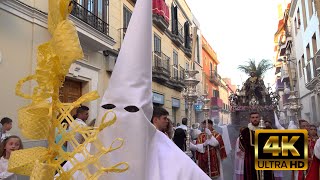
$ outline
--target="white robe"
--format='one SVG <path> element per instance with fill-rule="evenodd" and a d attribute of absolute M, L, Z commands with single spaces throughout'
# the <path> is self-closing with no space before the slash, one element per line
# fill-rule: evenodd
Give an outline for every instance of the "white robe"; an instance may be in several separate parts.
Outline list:
<path fill-rule="evenodd" d="M 210 180 L 210 178 L 193 162 L 191 158 L 187 157 L 187 155 L 181 152 L 181 150 L 163 133 L 157 130 L 157 131 L 153 138 L 151 145 L 149 154 L 153 154 L 155 156 L 151 156 L 149 162 L 153 162 L 145 167 L 149 167 L 145 170 L 147 172 L 148 180 L 185 180 L 185 176 L 190 180 Z M 74 179 L 79 180 L 86 180 L 85 176 L 83 175 L 81 171 L 77 171 L 73 176 Z M 72 165 L 69 161 L 62 167 L 66 171 L 72 169 Z M 75 157 L 80 162 L 84 160 L 83 156 L 80 154 L 76 154 Z M 213 144 L 219 143 L 218 140 L 213 140 L 208 143 Z M 86 147 L 89 151 L 90 146 Z M 221 160 L 220 162 L 220 167 L 222 167 Z M 224 180 L 223 179 L 217 179 L 219 180 Z M 222 172 L 222 169 L 219 170 Z M 203 146 L 202 149 L 203 152 Z"/>
<path fill-rule="evenodd" d="M 0 179 L 13 180 L 17 180 L 17 175 L 13 174 L 15 173 L 8 172 L 8 159 L 6 159 L 2 157 L 0 159 Z"/>
<path fill-rule="evenodd" d="M 86 127 L 87 125 L 84 121 L 78 118 L 76 118 L 74 122 L 73 120 L 73 125 L 75 126 L 79 126 L 77 125 L 81 126 Z M 82 144 L 84 140 L 81 134 L 77 133 L 76 132 L 75 138 L 77 141 L 77 142 L 81 144 L 81 142 Z M 68 141 L 67 146 L 67 150 L 68 152 L 72 152 L 74 149 L 74 148 Z M 70 125 L 69 129 L 71 132 L 72 127 Z"/>
<path fill-rule="evenodd" d="M 245 154 L 239 147 L 239 137 L 236 142 L 235 150 L 235 154 L 234 169 L 234 180 L 238 180 L 241 175 L 243 176 L 244 172 L 244 160 Z"/>
<path fill-rule="evenodd" d="M 224 144 L 227 156 L 229 153 L 230 153 L 232 148 L 231 149 L 231 144 L 228 130 L 227 125 L 223 125 L 219 127 L 223 128 L 222 129 L 222 137 Z"/>
<path fill-rule="evenodd" d="M 223 172 L 222 159 L 221 161 L 220 156 L 219 143 L 216 138 L 212 136 L 211 139 L 207 140 L 205 143 L 201 144 L 194 144 L 190 143 L 190 149 L 193 151 L 197 151 L 201 153 L 205 153 L 206 147 L 205 145 L 209 145 L 215 147 L 217 150 L 217 155 L 218 159 L 220 166 L 219 164 L 220 170 L 220 175 L 217 179 L 216 177 L 215 180 L 224 180 Z"/>

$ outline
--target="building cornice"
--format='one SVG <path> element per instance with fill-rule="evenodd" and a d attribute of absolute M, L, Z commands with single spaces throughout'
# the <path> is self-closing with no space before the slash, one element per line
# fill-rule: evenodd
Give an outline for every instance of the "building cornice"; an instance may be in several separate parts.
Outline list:
<path fill-rule="evenodd" d="M 202 47 L 209 55 L 215 62 L 217 64 L 221 63 L 218 61 L 216 53 L 215 54 L 214 50 L 212 50 L 210 46 L 208 45 L 210 44 L 204 43 L 203 42 Z"/>
<path fill-rule="evenodd" d="M 90 64 L 86 62 L 83 60 L 78 60 L 76 61 L 75 62 L 75 63 L 82 66 L 95 71 L 99 71 L 102 69 L 98 67 Z"/>
<path fill-rule="evenodd" d="M 47 14 L 37 9 L 27 5 L 17 0 L 12 1 L 10 0 L 9 1 L 5 0 L 6 1 L 0 1 L 0 9 L 2 9 L 23 19 L 32 23 L 34 23 L 40 26 L 47 28 Z"/>

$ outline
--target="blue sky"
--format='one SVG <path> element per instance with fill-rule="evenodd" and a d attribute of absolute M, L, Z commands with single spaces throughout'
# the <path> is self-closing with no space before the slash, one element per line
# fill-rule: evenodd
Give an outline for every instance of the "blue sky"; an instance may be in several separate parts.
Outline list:
<path fill-rule="evenodd" d="M 250 58 L 256 59 L 256 61 L 263 59 L 270 59 L 273 63 L 274 49 L 273 37 L 276 31 L 278 22 L 277 17 L 277 0 L 211 0 L 186 0 L 194 15 L 200 23 L 200 28 L 203 34 L 212 47 L 216 52 L 220 63 L 218 66 L 218 72 L 224 77 L 230 77 L 235 85 L 239 85 L 246 80 L 248 76 L 237 70 L 237 66 L 244 63 Z M 265 76 L 265 84 L 269 83 L 272 85 L 275 79 L 274 70 L 270 70 Z"/>

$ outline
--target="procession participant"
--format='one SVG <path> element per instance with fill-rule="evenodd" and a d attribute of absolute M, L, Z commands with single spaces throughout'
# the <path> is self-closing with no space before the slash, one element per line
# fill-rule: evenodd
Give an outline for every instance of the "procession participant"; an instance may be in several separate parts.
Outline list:
<path fill-rule="evenodd" d="M 319 172 L 320 166 L 320 140 L 319 138 L 316 142 L 315 146 L 314 147 L 314 152 L 313 161 L 312 161 L 310 166 L 309 169 L 308 173 L 305 179 L 306 180 L 313 180 L 320 179 L 320 170 Z"/>
<path fill-rule="evenodd" d="M 244 180 L 244 162 L 245 152 L 240 149 L 239 144 L 240 138 L 238 137 L 236 142 L 235 153 L 234 171 L 234 180 Z M 243 127 L 240 128 L 240 133 L 245 128 Z"/>
<path fill-rule="evenodd" d="M 245 152 L 244 169 L 244 179 L 247 180 L 257 180 L 266 179 L 270 180 L 274 179 L 272 171 L 261 171 L 255 170 L 254 151 L 254 145 L 255 139 L 254 141 L 255 134 L 255 130 L 258 129 L 259 122 L 260 118 L 260 116 L 258 112 L 251 112 L 250 115 L 250 122 L 246 128 L 240 133 L 240 142 L 239 147 L 240 145 L 241 150 Z"/>
<path fill-rule="evenodd" d="M 118 148 L 109 154 L 101 157 L 99 161 L 107 167 L 115 167 L 122 170 L 123 167 L 118 166 L 119 162 L 125 162 L 129 167 L 125 172 L 119 173 L 113 173 L 106 171 L 99 179 L 118 180 L 208 180 L 211 179 L 183 152 L 162 132 L 167 127 L 168 121 L 164 116 L 161 122 L 161 127 L 153 125 L 151 121 L 153 112 L 152 65 L 150 59 L 152 56 L 152 0 L 137 0 L 127 29 L 125 38 L 123 42 L 107 88 L 101 100 L 100 109 L 96 124 L 97 127 L 107 121 L 103 118 L 113 114 L 116 119 L 113 125 L 101 131 L 98 138 L 102 143 L 104 147 Z M 91 154 L 97 153 L 96 147 L 91 146 Z M 138 45 L 137 46 L 137 42 L 142 42 Z"/>
<path fill-rule="evenodd" d="M 186 141 L 187 127 L 187 123 L 188 119 L 187 118 L 183 118 L 182 121 L 182 125 L 178 126 L 175 131 L 173 140 L 176 145 L 183 151 L 186 151 Z"/>
<path fill-rule="evenodd" d="M 203 148 L 199 148 L 197 149 L 196 156 L 197 161 L 200 168 L 205 172 L 212 178 L 215 178 L 219 180 L 223 180 L 222 160 L 223 160 L 227 157 L 222 137 L 219 133 L 214 130 L 212 120 L 208 119 L 208 128 L 206 128 L 206 120 L 202 122 L 202 126 L 204 130 L 198 137 L 196 143 L 199 147 L 199 145 L 203 144 Z M 210 170 L 211 172 L 209 174 L 209 162 L 210 160 Z M 209 161 L 208 158 L 209 155 L 210 159 Z M 208 154 L 208 150 L 209 148 L 209 152 Z"/>
<path fill-rule="evenodd" d="M 295 178 L 293 179 L 298 180 L 304 180 L 306 176 L 308 171 L 306 170 L 298 170 L 300 171 L 295 171 Z M 300 119 L 299 122 L 299 127 L 300 129 L 304 129 L 308 131 L 308 133 L 309 134 L 310 126 L 309 122 L 303 119 Z M 311 141 L 310 142 L 309 135 L 308 135 L 308 136 L 308 152 L 312 151 L 313 151 L 313 147 L 315 143 Z M 309 157 L 310 154 L 308 153 L 308 164 L 312 162 L 311 157 Z"/>
<path fill-rule="evenodd" d="M 309 126 L 308 139 L 308 167 L 309 167 L 310 167 L 314 154 L 314 149 L 316 142 L 318 139 L 319 138 L 317 134 L 317 129 L 315 125 L 311 125 Z M 309 168 L 307 170 L 308 173 Z"/>

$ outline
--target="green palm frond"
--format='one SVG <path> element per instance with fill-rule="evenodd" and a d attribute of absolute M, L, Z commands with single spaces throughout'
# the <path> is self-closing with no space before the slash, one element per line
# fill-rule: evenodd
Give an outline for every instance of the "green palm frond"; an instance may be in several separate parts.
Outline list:
<path fill-rule="evenodd" d="M 257 77 L 261 77 L 264 73 L 273 67 L 270 61 L 265 59 L 262 59 L 256 66 L 256 63 L 254 59 L 249 59 L 249 61 L 245 62 L 248 64 L 246 65 L 239 65 L 238 68 L 241 71 L 249 75 L 250 75 L 251 72 L 255 72 L 257 76 Z"/>
<path fill-rule="evenodd" d="M 258 77 L 261 77 L 264 73 L 268 71 L 268 70 L 273 68 L 273 66 L 270 62 L 269 60 L 263 59 L 259 62 L 257 69 L 256 74 Z"/>

